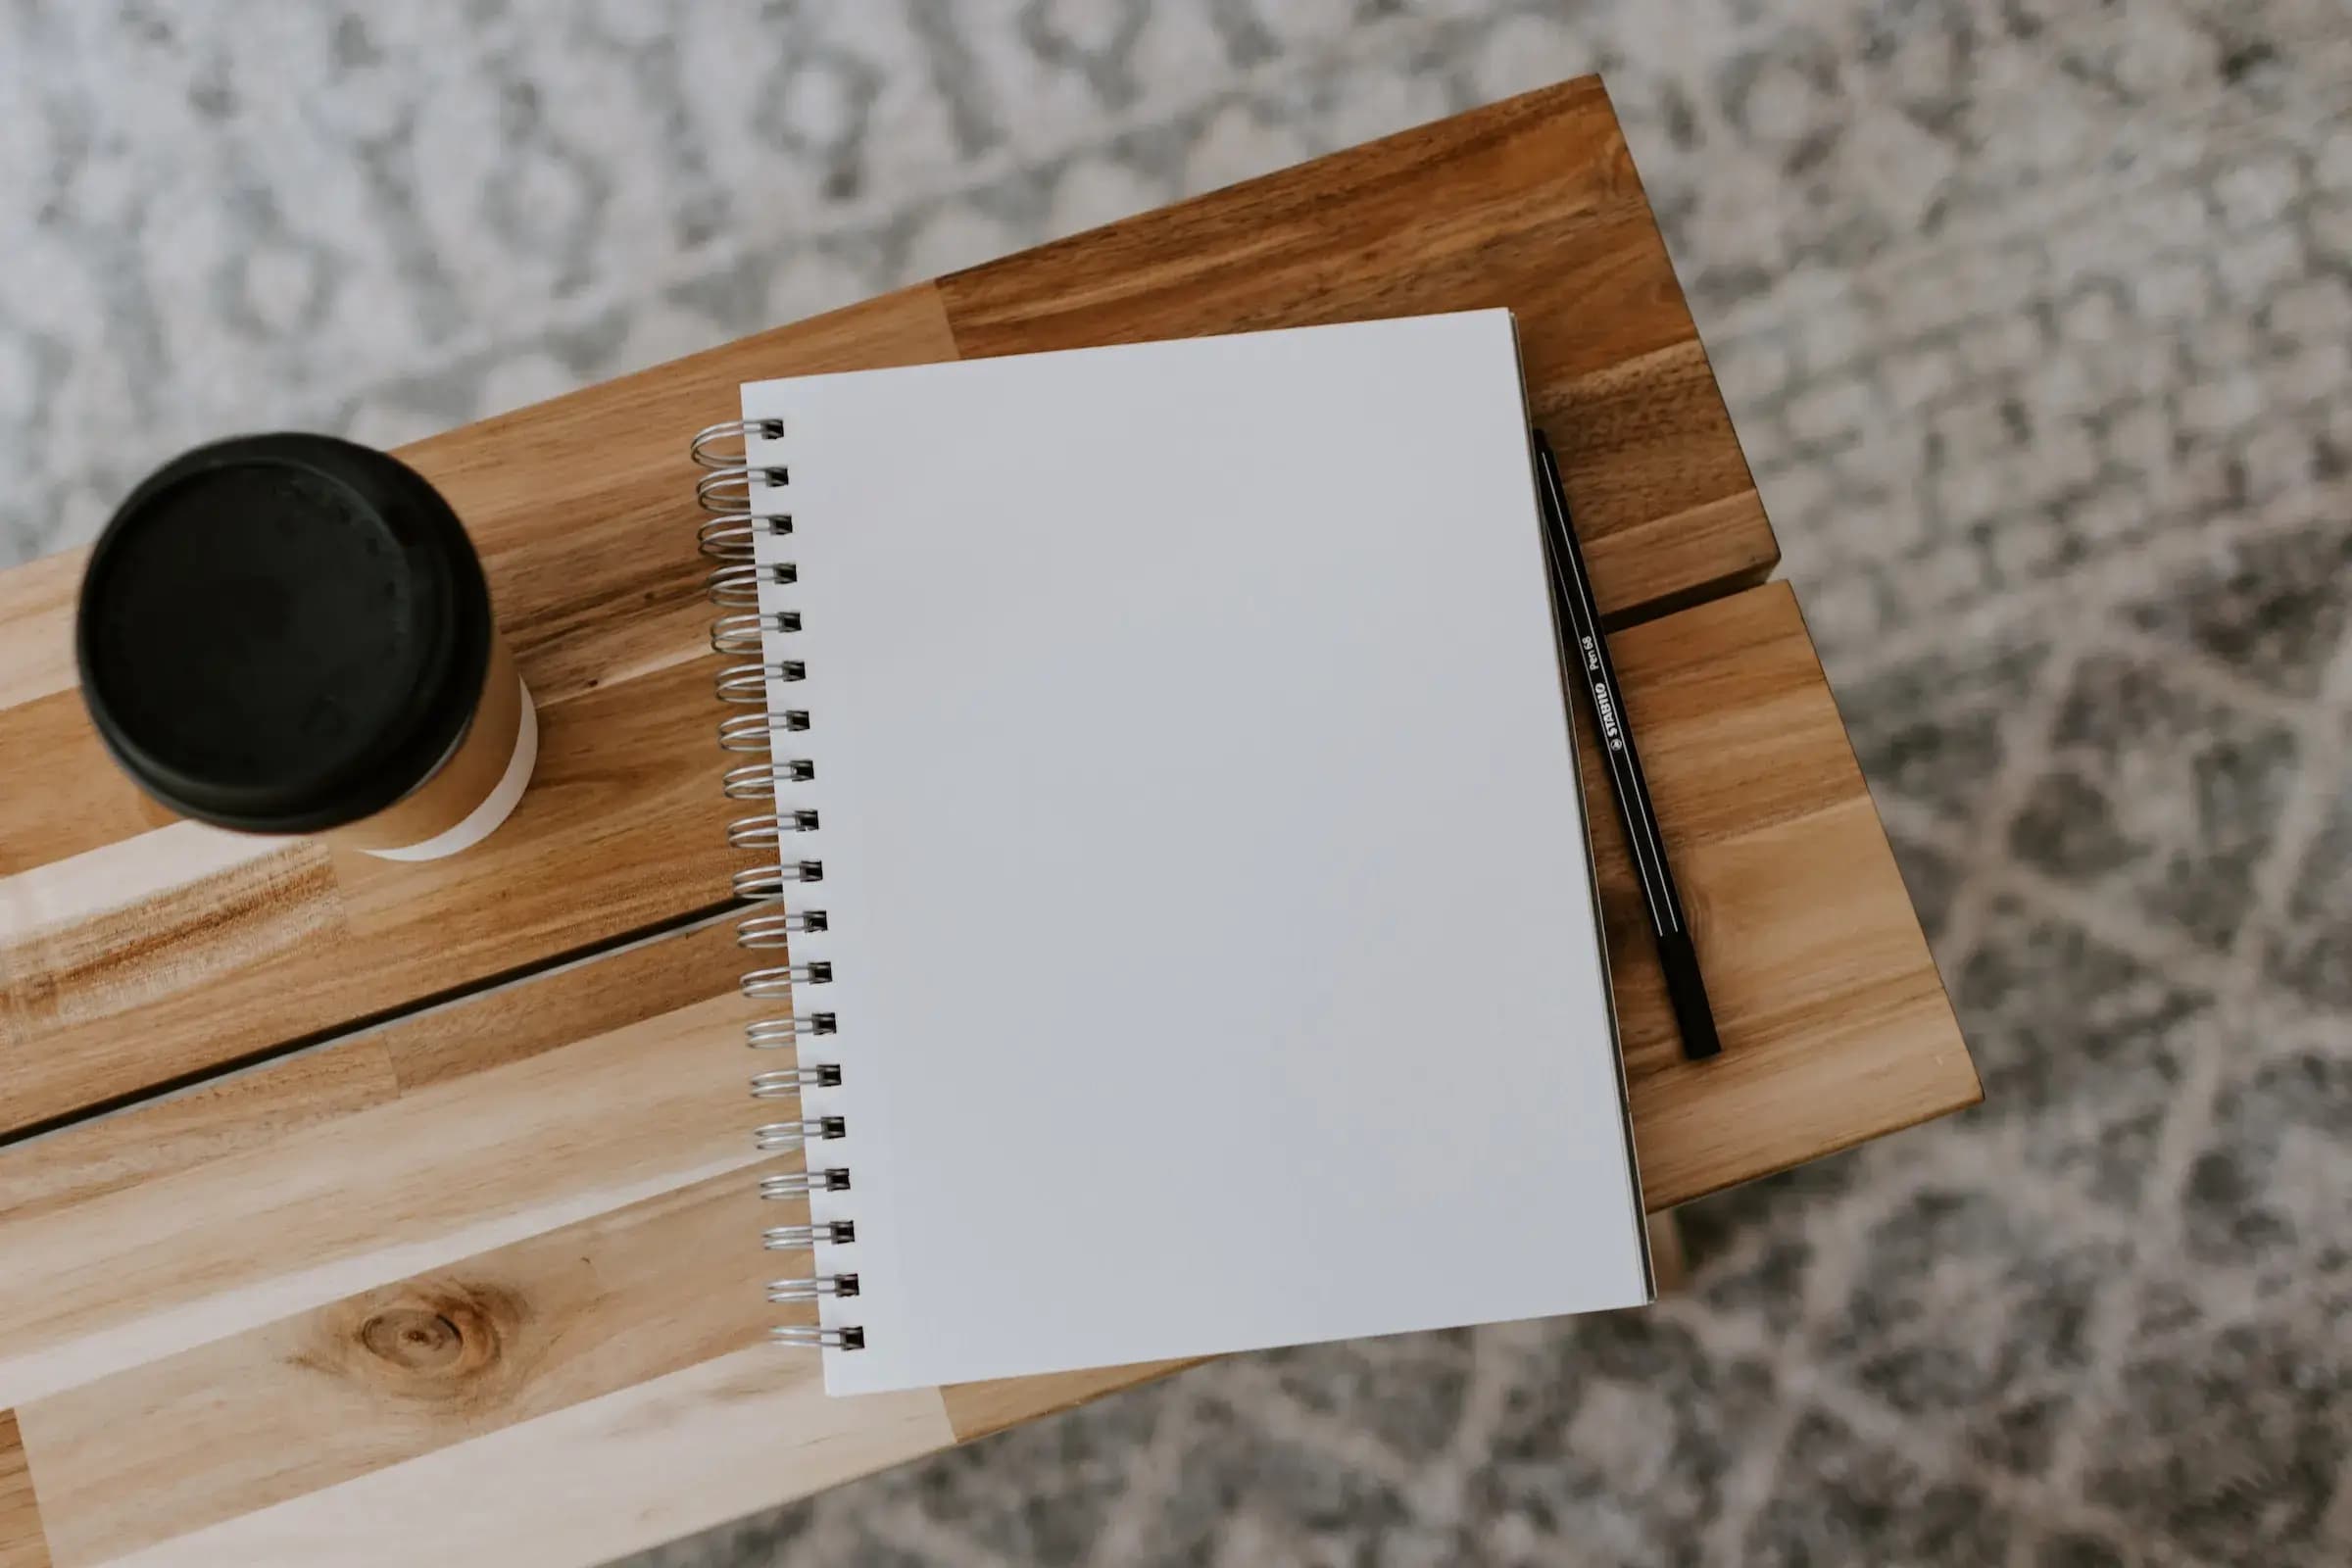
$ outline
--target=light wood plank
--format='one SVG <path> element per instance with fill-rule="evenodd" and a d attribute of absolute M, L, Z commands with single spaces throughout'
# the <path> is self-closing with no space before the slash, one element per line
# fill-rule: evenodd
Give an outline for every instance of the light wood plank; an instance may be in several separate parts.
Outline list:
<path fill-rule="evenodd" d="M 334 1564 L 336 1568 L 411 1568 L 417 1563 L 496 1563 L 502 1568 L 573 1568 L 649 1546 L 948 1446 L 954 1441 L 936 1390 L 830 1400 L 809 1358 L 776 1354 L 764 1347 L 743 1350 L 179 1538 L 119 1560 L 126 1568 L 253 1568 L 260 1564 Z"/>
<path fill-rule="evenodd" d="M 262 1146 L 23 1217 L 0 1213 L 0 1253 L 10 1260 L 10 1289 L 0 1296 L 0 1403 L 19 1405 L 337 1298 L 753 1163 L 740 1027 L 745 1007 L 724 974 L 710 977 L 729 994 L 488 1070 L 434 1083 L 378 1106 L 299 1128 Z"/>
<path fill-rule="evenodd" d="M 0 1568 L 50 1568 L 51 1559 L 15 1412 L 0 1407 Z"/>
<path fill-rule="evenodd" d="M 746 1177 L 732 1173 L 658 1196 L 99 1380 L 22 1408 L 27 1446 L 37 1452 L 51 1548 L 61 1564 L 95 1563 L 354 1480 L 387 1467 L 758 1345 L 775 1311 L 764 1303 L 757 1237 L 761 1205 Z"/>
<path fill-rule="evenodd" d="M 98 850 L 177 820 L 171 812 L 140 791 L 109 757 L 90 724 L 77 688 L 68 688 L 0 709 L 0 759 L 38 759 L 46 777 L 76 780 L 75 789 L 22 787 L 0 792 L 0 877 Z"/>
<path fill-rule="evenodd" d="M 245 976 L 304 961 L 321 948 L 339 948 L 348 934 L 327 850 L 317 841 L 261 839 L 180 822 L 0 879 L 0 1072 L 6 1075 L 5 1125 L 16 1125 L 153 1086 L 170 1064 L 152 1060 L 131 1019 L 178 1010 L 195 1018 L 213 1017 L 218 990 Z"/>
<path fill-rule="evenodd" d="M 727 920 L 612 951 L 273 1061 L 144 1104 L 133 1111 L 84 1120 L 33 1140 L 0 1148 L 0 1221 L 25 1219 L 34 1212 L 182 1169 L 271 1141 L 285 1132 L 379 1104 L 398 1094 L 530 1056 L 721 994 L 741 959 Z"/>
<path fill-rule="evenodd" d="M 393 1063 L 380 1039 L 365 1038 L 298 1054 L 119 1112 L 82 1121 L 42 1137 L 0 1148 L 0 1229 L 53 1209 L 160 1178 L 239 1152 L 270 1145 L 286 1134 L 388 1102 L 399 1090 Z"/>

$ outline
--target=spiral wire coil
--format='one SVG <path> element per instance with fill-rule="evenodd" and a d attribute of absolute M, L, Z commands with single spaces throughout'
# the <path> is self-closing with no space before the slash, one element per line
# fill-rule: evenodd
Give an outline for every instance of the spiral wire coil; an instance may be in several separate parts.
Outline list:
<path fill-rule="evenodd" d="M 721 751 L 757 759 L 727 768 L 721 786 L 729 800 L 776 802 L 780 786 L 814 780 L 815 761 L 789 755 L 790 737 L 812 728 L 805 710 L 768 710 L 768 684 L 803 681 L 806 663 L 765 658 L 769 640 L 802 631 L 801 612 L 760 610 L 761 587 L 797 584 L 797 564 L 758 561 L 758 539 L 787 537 L 795 530 L 790 513 L 761 508 L 755 491 L 789 486 L 788 467 L 751 462 L 752 442 L 784 438 L 782 420 L 724 420 L 694 435 L 689 454 L 697 468 L 698 547 L 713 564 L 706 578 L 706 597 L 721 611 L 709 630 L 711 651 L 729 661 L 714 677 L 719 701 L 757 710 L 728 715 L 717 726 Z M 762 1153 L 804 1152 L 808 1169 L 763 1175 L 759 1191 L 763 1200 L 792 1202 L 852 1190 L 849 1168 L 819 1164 L 818 1146 L 847 1135 L 847 1118 L 799 1111 L 805 1090 L 840 1088 L 846 1070 L 840 1062 L 806 1060 L 802 1054 L 839 1029 L 836 1013 L 810 1005 L 801 990 L 832 982 L 831 961 L 782 962 L 752 969 L 742 976 L 741 993 L 752 1002 L 789 1004 L 789 1013 L 757 1017 L 746 1025 L 746 1046 L 758 1052 L 792 1050 L 795 1065 L 759 1071 L 750 1080 L 751 1098 L 765 1104 L 788 1102 L 785 1116 L 754 1128 L 755 1147 Z M 823 860 L 785 852 L 788 838 L 819 829 L 817 809 L 781 807 L 736 819 L 727 829 L 730 848 L 761 856 L 761 863 L 734 872 L 734 898 L 757 907 L 736 922 L 737 945 L 750 953 L 789 950 L 793 936 L 831 930 L 823 908 L 781 908 L 784 900 L 824 879 Z M 767 1250 L 804 1250 L 854 1244 L 855 1221 L 834 1219 L 769 1226 L 761 1241 Z M 773 1279 L 766 1288 L 772 1303 L 808 1303 L 858 1296 L 858 1273 L 838 1272 Z M 770 1329 L 771 1341 L 796 1348 L 852 1350 L 865 1348 L 863 1328 L 791 1324 Z"/>

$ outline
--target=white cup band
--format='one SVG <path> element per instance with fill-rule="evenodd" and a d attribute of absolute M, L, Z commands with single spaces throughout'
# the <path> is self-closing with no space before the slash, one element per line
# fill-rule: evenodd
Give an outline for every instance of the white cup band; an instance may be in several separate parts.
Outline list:
<path fill-rule="evenodd" d="M 521 693 L 519 731 L 511 760 L 495 787 L 474 809 L 457 824 L 419 843 L 406 847 L 368 850 L 364 853 L 382 858 L 405 861 L 437 859 L 459 853 L 481 841 L 506 820 L 521 798 L 534 769 L 538 746 L 538 733 L 534 706 L 527 689 L 517 678 Z"/>

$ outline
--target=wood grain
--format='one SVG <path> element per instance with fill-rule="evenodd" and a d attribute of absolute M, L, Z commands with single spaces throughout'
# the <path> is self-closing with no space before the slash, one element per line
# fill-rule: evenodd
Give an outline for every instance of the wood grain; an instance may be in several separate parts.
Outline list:
<path fill-rule="evenodd" d="M 135 1184 L 0 1219 L 0 1252 L 10 1259 L 10 1291 L 0 1295 L 0 1403 L 18 1405 L 416 1272 L 488 1250 L 754 1161 L 743 1094 L 742 1003 L 724 972 L 710 979 L 727 994 L 464 1077 L 444 1079 L 389 1101 Z"/>
<path fill-rule="evenodd" d="M 1617 626 L 1761 582 L 1778 563 L 1778 549 L 1701 347 L 1694 336 L 1556 386 L 1530 385 L 1531 413 L 1554 445 L 1570 503 L 1608 625 Z"/>
<path fill-rule="evenodd" d="M 144 1052 L 131 1019 L 215 1017 L 215 1000 L 250 977 L 305 962 L 314 952 L 345 948 L 350 934 L 325 847 L 314 841 L 248 838 L 182 821 L 0 880 L 0 1069 L 5 1069 L 11 1119 L 24 1120 L 152 1086 L 162 1074 Z"/>
<path fill-rule="evenodd" d="M 730 860 L 723 838 L 729 804 L 718 796 L 708 670 L 684 662 L 544 710 L 535 784 L 498 834 L 466 855 L 421 865 L 385 861 L 315 841 L 277 850 L 303 868 L 303 898 L 287 900 L 282 878 L 266 909 L 280 928 L 300 929 L 303 940 L 231 946 L 204 922 L 219 899 L 205 883 L 168 883 L 131 908 L 131 929 L 39 921 L 25 889 L 44 890 L 55 864 L 0 881 L 0 957 L 8 1010 L 0 1016 L 1 1127 L 21 1126 L 469 984 L 723 903 Z M 96 851 L 172 878 L 181 858 L 164 853 L 174 835 L 207 831 L 183 823 Z M 180 939 L 219 958 L 198 968 L 137 962 L 138 954 Z M 75 886 L 104 886 L 96 875 L 74 874 Z M 74 965 L 58 956 L 87 952 L 98 956 Z"/>
<path fill-rule="evenodd" d="M 15 1412 L 0 1407 L 0 1568 L 50 1568 L 51 1559 Z"/>
<path fill-rule="evenodd" d="M 746 964 L 730 920 L 720 920 L 659 937 L 534 976 L 530 980 L 470 997 L 460 1004 L 418 1013 L 384 1028 L 378 1034 L 404 1093 L 548 1052 L 587 1037 L 655 1019 L 733 992 L 734 977 Z"/>
<path fill-rule="evenodd" d="M 200 1087 L 144 1102 L 134 1109 L 81 1121 L 53 1134 L 0 1148 L 0 1222 L 16 1223 L 64 1205 L 132 1186 L 270 1142 L 283 1134 L 386 1102 L 397 1094 L 398 1080 L 381 1039 L 356 1039 L 212 1080 Z"/>
<path fill-rule="evenodd" d="M 70 622 L 79 561 L 67 556 L 0 575 L 0 1135 L 62 1118 L 716 907 L 727 884 L 703 602 L 683 440 L 700 424 L 732 416 L 745 378 L 1503 303 L 1517 313 L 1532 404 L 1559 446 L 1603 604 L 1624 618 L 1762 576 L 1777 552 L 1605 95 L 1590 78 L 1515 99 L 1172 208 L 426 440 L 400 452 L 451 498 L 484 559 L 502 630 L 539 706 L 543 749 L 533 786 L 514 817 L 484 845 L 447 861 L 403 865 L 337 851 L 307 867 L 303 897 L 270 906 L 289 941 L 223 947 L 158 979 L 144 963 L 58 963 L 61 956 L 153 951 L 150 917 L 194 942 L 186 919 L 212 893 L 156 888 L 110 924 L 32 927 L 7 881 L 110 848 L 148 859 L 160 813 L 105 759 L 74 692 Z"/>
<path fill-rule="evenodd" d="M 1982 1091 L 1790 589 L 1777 582 L 1628 630 L 1610 643 L 1722 1037 L 1723 1055 L 1700 1063 L 1683 1061 L 1645 915 L 1597 752 L 1579 735 L 1598 879 L 1646 1205 L 1658 1209 L 1978 1102 Z"/>
<path fill-rule="evenodd" d="M 440 1082 L 515 1061 L 722 995 L 740 960 L 730 922 L 720 921 L 639 943 L 473 996 L 455 1005 L 435 1007 L 110 1115 L 87 1119 L 36 1139 L 0 1148 L 0 1220 L 23 1220 L 40 1211 L 190 1167 Z"/>
<path fill-rule="evenodd" d="M 51 1549 L 61 1564 L 102 1561 L 760 1344 L 774 1313 L 760 1292 L 760 1201 L 744 1178 L 731 1174 L 662 1194 L 110 1376 L 23 1408 L 27 1445 L 37 1451 Z"/>
<path fill-rule="evenodd" d="M 75 780 L 78 788 L 40 788 L 38 778 L 0 792 L 0 878 L 99 849 L 176 821 L 171 812 L 140 791 L 111 760 L 89 723 L 77 687 L 46 692 L 0 709 L 0 760 L 38 760 L 44 777 Z M 0 584 L 14 573 L 0 572 Z"/>
<path fill-rule="evenodd" d="M 1764 578 L 1778 559 L 1777 547 L 1610 105 L 1597 77 L 1582 77 L 939 279 L 963 357 L 1497 306 L 1514 311 L 1532 413 L 1552 437 L 1603 613 L 1615 621 Z"/>

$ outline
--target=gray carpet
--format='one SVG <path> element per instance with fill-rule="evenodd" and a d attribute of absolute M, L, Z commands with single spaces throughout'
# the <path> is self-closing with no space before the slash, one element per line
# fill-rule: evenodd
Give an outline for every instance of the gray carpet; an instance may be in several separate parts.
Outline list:
<path fill-rule="evenodd" d="M 13 3 L 0 25 L 0 556 L 81 540 L 144 465 L 214 432 L 291 423 L 393 442 L 1568 74 L 1606 72 L 1986 1085 L 1985 1108 L 1697 1207 L 1691 1291 L 1650 1313 L 1243 1358 L 653 1554 L 645 1565 L 879 1563 L 2340 1563 L 2352 1557 L 2352 17 L 2337 0 L 1663 1 L 1555 5 L 1294 0 L 841 5 Z"/>

